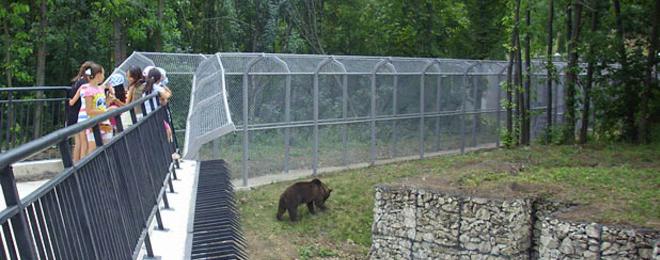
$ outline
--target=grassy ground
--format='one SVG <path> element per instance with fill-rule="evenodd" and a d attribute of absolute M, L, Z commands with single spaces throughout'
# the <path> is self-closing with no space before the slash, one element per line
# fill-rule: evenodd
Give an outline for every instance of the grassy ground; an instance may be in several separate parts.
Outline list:
<path fill-rule="evenodd" d="M 250 245 L 251 259 L 311 259 L 327 257 L 341 259 L 362 259 L 366 257 L 371 241 L 370 233 L 372 221 L 374 185 L 382 183 L 410 183 L 455 190 L 465 193 L 493 196 L 516 196 L 532 194 L 584 205 L 565 217 L 594 221 L 660 228 L 660 145 L 634 146 L 618 145 L 591 145 L 586 147 L 568 146 L 541 146 L 511 150 L 494 150 L 387 165 L 323 175 L 319 177 L 334 190 L 328 202 L 329 211 L 311 216 L 303 206 L 298 209 L 302 216 L 300 223 L 278 222 L 275 218 L 279 195 L 292 181 L 269 185 L 237 193 L 241 212 L 243 227 Z"/>

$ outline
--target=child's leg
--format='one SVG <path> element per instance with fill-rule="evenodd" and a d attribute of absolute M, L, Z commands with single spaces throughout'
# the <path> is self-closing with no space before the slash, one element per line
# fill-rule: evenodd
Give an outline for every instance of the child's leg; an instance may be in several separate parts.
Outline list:
<path fill-rule="evenodd" d="M 164 121 L 163 121 L 167 136 L 168 142 L 173 142 L 172 130 L 168 122 Z"/>
<path fill-rule="evenodd" d="M 79 149 L 79 156 L 78 160 L 82 159 L 87 153 L 88 145 L 88 143 L 86 139 L 86 135 L 85 131 L 83 131 L 78 133 L 79 146 L 78 151 Z"/>
<path fill-rule="evenodd" d="M 89 155 L 90 154 L 96 149 L 96 145 L 92 130 L 87 128 L 86 133 L 87 147 L 87 151 L 85 155 Z"/>
<path fill-rule="evenodd" d="M 81 156 L 81 143 L 84 141 L 80 140 L 80 134 L 78 133 L 74 135 L 73 155 L 73 161 L 76 162 L 80 160 Z"/>

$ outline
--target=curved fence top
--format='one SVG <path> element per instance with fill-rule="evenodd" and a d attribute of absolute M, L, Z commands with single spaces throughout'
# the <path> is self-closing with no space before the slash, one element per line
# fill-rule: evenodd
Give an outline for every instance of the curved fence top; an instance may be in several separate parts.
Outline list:
<path fill-rule="evenodd" d="M 312 106 L 311 101 L 306 101 L 301 88 L 312 85 L 311 81 L 314 75 L 341 75 L 353 77 L 348 83 L 341 83 L 338 78 L 332 83 L 322 83 L 319 94 L 321 99 L 328 95 L 335 95 L 333 88 L 326 89 L 325 85 L 349 84 L 347 94 L 350 96 L 361 95 L 361 82 L 352 82 L 364 76 L 383 75 L 402 76 L 398 84 L 401 89 L 413 83 L 412 78 L 404 77 L 418 77 L 422 75 L 447 77 L 490 76 L 495 80 L 504 75 L 508 68 L 508 61 L 487 60 L 362 56 L 252 53 L 184 54 L 141 52 L 135 52 L 114 71 L 123 75 L 132 64 L 143 68 L 150 65 L 162 67 L 167 71 L 168 78 L 179 77 L 170 87 L 175 93 L 172 104 L 173 117 L 178 129 L 185 128 L 186 141 L 183 158 L 196 159 L 200 149 L 207 143 L 235 130 L 234 119 L 238 128 L 243 128 L 247 125 L 265 125 L 277 123 L 305 122 L 305 118 L 313 119 L 311 107 L 300 110 L 301 106 Z M 349 113 L 367 116 L 366 112 L 355 96 L 349 99 L 347 106 Z M 532 72 L 536 75 L 544 76 L 546 72 L 546 61 L 535 60 L 532 64 Z M 322 118 L 327 113 L 341 114 L 341 104 L 337 104 L 330 110 L 321 107 L 319 112 Z M 567 64 L 555 61 L 554 65 L 559 72 Z M 404 104 L 410 98 L 404 95 L 398 98 L 397 103 Z M 389 105 L 379 105 L 377 109 L 386 109 Z M 448 80 L 445 84 L 455 84 Z M 312 100 L 311 96 L 305 98 Z"/>

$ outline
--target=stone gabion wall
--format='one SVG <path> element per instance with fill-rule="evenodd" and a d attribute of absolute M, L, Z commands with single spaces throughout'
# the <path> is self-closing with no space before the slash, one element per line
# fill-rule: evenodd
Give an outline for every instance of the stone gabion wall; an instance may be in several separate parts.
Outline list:
<path fill-rule="evenodd" d="M 574 223 L 550 217 L 546 217 L 539 220 L 542 226 L 539 242 L 539 255 L 541 259 L 655 259 L 660 259 L 660 254 L 657 249 L 659 245 L 660 232 L 649 230 L 638 230 L 631 228 L 605 226 L 595 223 Z"/>
<path fill-rule="evenodd" d="M 415 188 L 380 186 L 376 188 L 372 244 L 370 259 L 523 259 L 528 259 L 532 223 L 531 220 L 532 200 L 528 199 L 502 200 L 466 197 Z"/>
<path fill-rule="evenodd" d="M 466 196 L 419 188 L 398 186 L 377 186 L 376 191 L 370 259 L 660 259 L 660 231 L 610 227 L 594 223 L 576 223 L 554 218 L 553 213 L 570 205 L 527 198 L 511 199 L 490 199 Z"/>

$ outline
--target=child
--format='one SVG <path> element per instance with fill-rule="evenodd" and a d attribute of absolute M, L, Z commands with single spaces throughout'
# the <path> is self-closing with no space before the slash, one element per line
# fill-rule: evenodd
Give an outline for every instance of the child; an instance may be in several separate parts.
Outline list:
<path fill-rule="evenodd" d="M 81 66 L 77 75 L 72 80 L 73 84 L 71 89 L 68 93 L 69 102 L 66 107 L 67 113 L 67 119 L 66 126 L 70 126 L 85 120 L 86 117 L 81 118 L 79 113 L 84 104 L 80 98 L 80 87 L 88 82 L 91 74 L 90 66 L 94 63 L 91 61 L 86 61 Z M 84 132 L 80 132 L 74 136 L 73 161 L 76 162 L 80 160 L 87 150 L 87 144 L 86 137 Z"/>
<path fill-rule="evenodd" d="M 97 64 L 93 64 L 90 68 L 91 75 L 89 77 L 89 83 L 81 86 L 80 94 L 84 100 L 86 117 L 93 118 L 102 114 L 107 111 L 108 111 L 107 104 L 113 101 L 112 96 L 107 100 L 104 90 L 105 87 L 100 86 L 104 79 L 104 71 L 103 67 Z M 109 121 L 107 120 L 99 125 L 102 137 L 104 143 L 109 141 L 112 137 L 112 127 Z M 87 154 L 91 153 L 96 147 L 96 145 L 92 129 L 86 129 L 86 135 L 88 143 L 88 149 Z M 83 113 L 82 108 L 80 113 Z"/>
<path fill-rule="evenodd" d="M 157 67 L 148 66 L 143 73 L 147 75 L 146 78 L 146 84 L 145 84 L 143 96 L 147 96 L 155 91 L 159 93 L 160 104 L 163 105 L 167 104 L 168 101 L 172 94 L 170 90 L 164 84 L 167 80 L 164 69 Z M 173 141 L 173 133 L 172 129 L 166 119 L 163 123 L 165 128 L 168 140 L 171 144 Z M 151 103 L 157 104 L 155 98 L 145 103 L 145 107 L 148 113 L 152 111 L 151 107 Z M 172 156 L 173 160 L 177 160 L 181 157 L 175 152 Z"/>
<path fill-rule="evenodd" d="M 110 102 L 108 102 L 108 107 L 110 110 L 118 108 L 125 105 L 126 97 L 126 92 L 123 85 L 124 83 L 124 77 L 119 74 L 114 74 L 109 77 L 107 84 L 110 87 L 105 90 L 106 97 L 109 97 Z M 113 117 L 109 119 L 114 132 L 116 133 L 117 129 L 117 120 Z M 125 123 L 122 118 L 122 123 L 126 124 Z"/>

